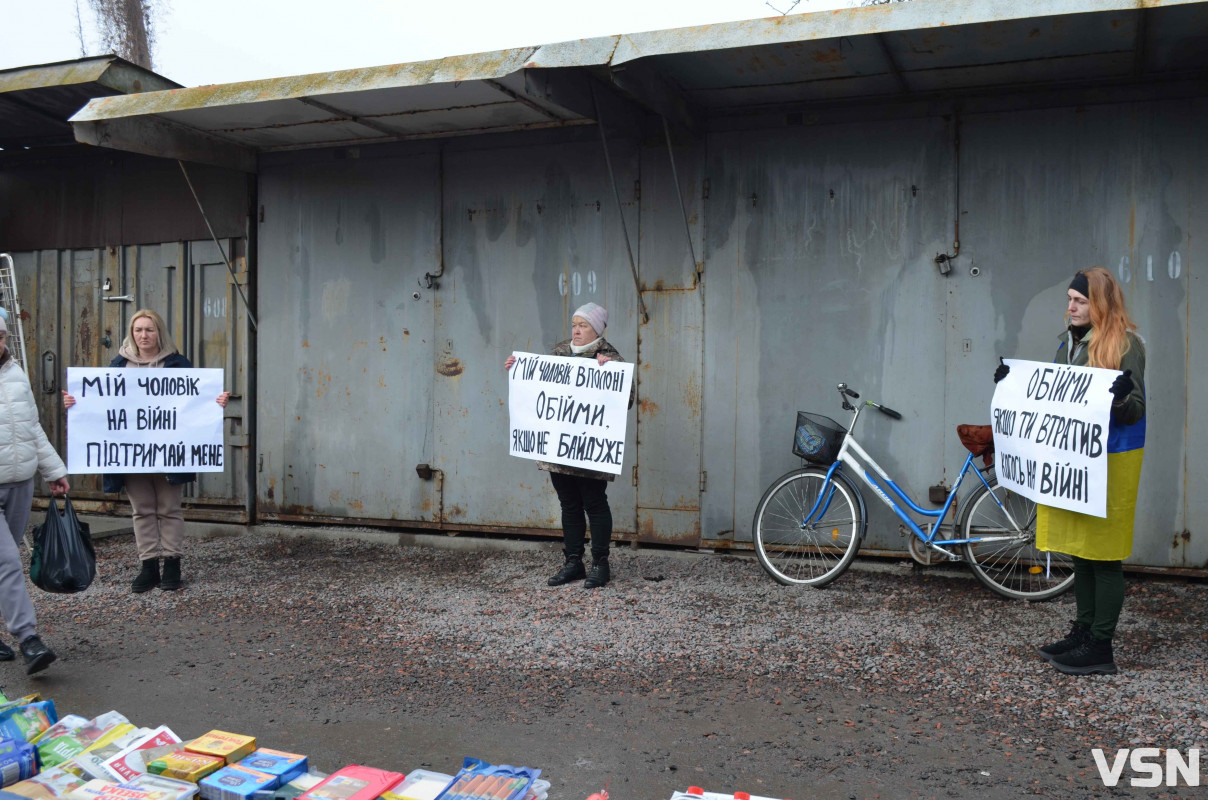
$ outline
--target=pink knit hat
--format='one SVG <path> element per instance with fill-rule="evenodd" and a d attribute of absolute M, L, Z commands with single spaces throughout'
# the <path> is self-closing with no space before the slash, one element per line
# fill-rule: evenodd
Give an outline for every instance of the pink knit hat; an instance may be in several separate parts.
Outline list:
<path fill-rule="evenodd" d="M 588 322 L 598 335 L 602 335 L 607 324 L 608 314 L 607 310 L 601 306 L 593 302 L 589 302 L 578 308 L 574 313 L 572 317 L 580 317 Z"/>

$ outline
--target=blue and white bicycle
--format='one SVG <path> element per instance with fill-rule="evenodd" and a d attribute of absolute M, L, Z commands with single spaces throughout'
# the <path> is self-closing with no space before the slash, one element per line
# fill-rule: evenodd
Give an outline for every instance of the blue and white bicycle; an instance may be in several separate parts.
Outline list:
<path fill-rule="evenodd" d="M 859 399 L 859 395 L 841 382 L 838 387 L 844 409 L 854 414 L 848 428 L 825 416 L 799 412 L 793 452 L 815 465 L 787 472 L 771 484 L 758 504 L 753 521 L 753 537 L 760 564 L 778 581 L 787 585 L 825 586 L 843 574 L 853 562 L 866 532 L 867 516 L 863 494 L 851 476 L 855 476 L 889 507 L 901 521 L 914 558 L 922 563 L 965 561 L 983 585 L 1008 598 L 1038 601 L 1057 597 L 1073 585 L 1073 567 L 1069 556 L 1035 549 L 1036 506 L 1033 501 L 996 484 L 992 469 L 976 467 L 972 449 L 940 509 L 926 509 L 917 504 L 898 486 L 856 440 L 853 434 L 862 409 L 871 407 L 894 419 L 902 419 L 900 413 L 870 400 L 854 407 L 848 398 Z M 957 494 L 964 478 L 972 472 L 978 483 L 959 507 L 955 525 L 943 522 L 957 505 Z M 911 513 L 928 519 L 921 526 Z"/>

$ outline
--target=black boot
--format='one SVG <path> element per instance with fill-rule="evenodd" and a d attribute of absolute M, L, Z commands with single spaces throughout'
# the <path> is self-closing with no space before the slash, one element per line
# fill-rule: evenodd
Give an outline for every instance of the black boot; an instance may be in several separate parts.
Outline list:
<path fill-rule="evenodd" d="M 160 584 L 160 579 L 159 560 L 155 558 L 143 560 L 141 563 L 141 570 L 138 576 L 134 580 L 131 587 L 133 593 L 142 593 L 146 592 Z"/>
<path fill-rule="evenodd" d="M 1075 622 L 1065 638 L 1039 648 L 1040 655 L 1046 660 L 1051 662 L 1054 657 L 1071 651 L 1090 639 L 1090 631 L 1088 627 Z"/>
<path fill-rule="evenodd" d="M 550 586 L 560 586 L 575 580 L 579 580 L 584 578 L 586 574 L 583 562 L 581 556 L 566 556 L 564 564 L 558 573 L 552 577 L 546 582 Z"/>
<path fill-rule="evenodd" d="M 179 557 L 165 557 L 163 564 L 163 573 L 160 585 L 161 590 L 172 591 L 179 590 L 182 586 L 181 571 L 181 558 Z"/>
<path fill-rule="evenodd" d="M 1086 642 L 1066 653 L 1055 656 L 1051 659 L 1052 665 L 1061 672 L 1074 675 L 1115 674 L 1119 671 L 1114 662 L 1112 640 L 1103 640 L 1088 637 Z"/>
<path fill-rule="evenodd" d="M 589 589 L 599 588 L 608 584 L 610 580 L 610 570 L 608 557 L 593 558 L 592 567 L 588 573 L 584 584 L 584 588 Z"/>
<path fill-rule="evenodd" d="M 57 657 L 54 651 L 45 645 L 37 635 L 32 635 L 20 642 L 20 648 L 26 664 L 26 672 L 31 675 L 47 668 Z"/>

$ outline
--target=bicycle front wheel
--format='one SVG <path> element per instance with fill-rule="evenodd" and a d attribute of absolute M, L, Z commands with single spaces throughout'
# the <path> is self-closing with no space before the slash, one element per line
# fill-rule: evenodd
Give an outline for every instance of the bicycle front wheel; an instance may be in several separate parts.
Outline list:
<path fill-rule="evenodd" d="M 864 520 L 858 494 L 846 477 L 836 472 L 832 481 L 826 482 L 826 470 L 811 467 L 787 473 L 776 480 L 761 498 L 753 519 L 753 538 L 760 565 L 778 582 L 787 585 L 825 586 L 846 571 L 858 551 L 862 537 Z"/>
<path fill-rule="evenodd" d="M 964 538 L 972 540 L 964 545 L 965 559 L 982 584 L 1007 598 L 1035 601 L 1048 600 L 1065 592 L 1072 586 L 1074 577 L 1072 561 L 1068 555 L 1037 550 L 1035 544 L 1036 522 L 1036 505 L 1033 501 L 992 482 L 991 487 L 981 486 L 970 496 L 962 517 L 961 528 Z"/>

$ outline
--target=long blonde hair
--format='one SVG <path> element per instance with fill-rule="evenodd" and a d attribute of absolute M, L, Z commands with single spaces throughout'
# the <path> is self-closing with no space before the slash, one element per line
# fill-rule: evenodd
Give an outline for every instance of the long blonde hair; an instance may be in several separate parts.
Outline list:
<path fill-rule="evenodd" d="M 1110 271 L 1099 266 L 1095 266 L 1078 272 L 1087 278 L 1089 309 L 1093 333 L 1088 349 L 1088 366 L 1112 369 L 1118 369 L 1124 355 L 1129 351 L 1131 344 L 1128 334 L 1138 328 L 1128 314 L 1122 289 Z"/>
<path fill-rule="evenodd" d="M 163 319 L 156 311 L 149 309 L 140 309 L 133 314 L 128 325 L 126 336 L 122 343 L 122 348 L 132 353 L 138 354 L 139 358 L 150 358 L 155 353 L 142 354 L 133 339 L 133 326 L 137 320 L 144 317 L 152 320 L 156 327 L 159 345 L 159 353 L 166 355 L 178 352 L 170 333 Z"/>

